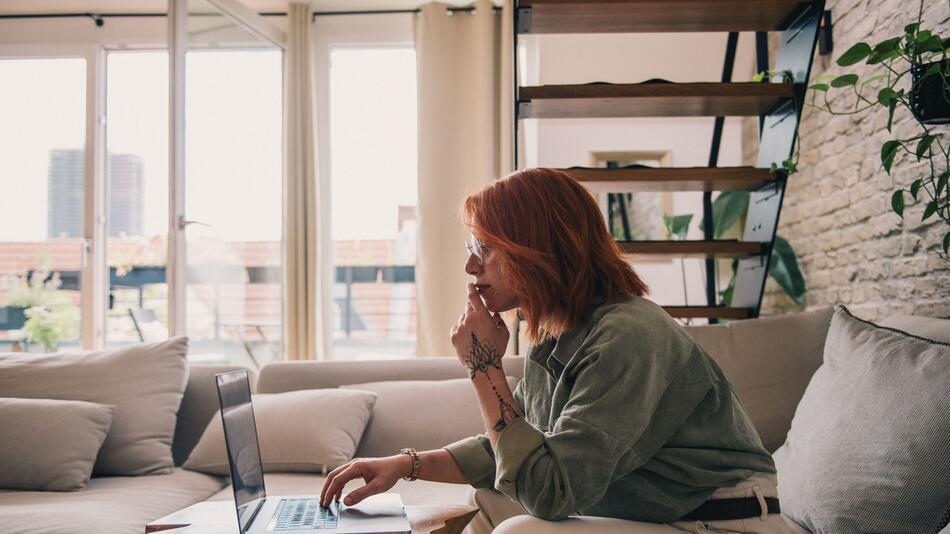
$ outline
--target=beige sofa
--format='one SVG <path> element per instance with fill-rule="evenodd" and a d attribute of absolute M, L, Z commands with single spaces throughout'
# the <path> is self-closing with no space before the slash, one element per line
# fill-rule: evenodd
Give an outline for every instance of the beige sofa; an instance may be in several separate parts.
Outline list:
<path fill-rule="evenodd" d="M 796 406 L 813 372 L 821 363 L 824 340 L 832 312 L 831 308 L 799 314 L 731 323 L 727 326 L 688 328 L 691 334 L 723 368 L 770 450 L 782 445 Z M 45 492 L 0 491 L 0 530 L 6 533 L 143 533 L 145 523 L 197 502 L 232 498 L 225 479 L 177 468 L 173 474 L 160 476 L 93 478 L 85 490 L 65 493 Z M 330 388 L 376 381 L 438 381 L 467 377 L 455 358 L 379 361 L 333 362 L 283 362 L 266 365 L 256 378 L 256 392 L 275 393 L 304 389 Z M 179 414 L 173 447 L 175 464 L 182 465 L 218 407 L 213 375 L 235 368 L 216 366 L 192 366 Z M 424 412 L 401 415 L 406 431 L 404 435 L 388 435 L 383 443 L 361 443 L 357 455 L 369 450 L 396 453 L 400 447 L 433 448 L 444 445 L 449 438 L 462 437 L 481 431 L 482 422 L 475 414 L 439 420 Z M 408 505 L 466 503 L 470 492 L 467 487 L 419 481 L 401 482 L 394 488 Z M 272 494 L 318 493 L 324 479 L 320 474 L 267 474 L 267 491 Z M 919 334 L 935 337 L 934 332 L 943 332 L 950 343 L 950 321 L 896 317 L 888 320 L 891 324 L 912 332 L 923 321 L 928 321 Z M 510 357 L 505 359 L 506 372 L 516 380 L 523 374 L 524 358 Z M 364 436 L 369 435 L 374 426 L 386 423 L 373 416 Z M 410 384 L 401 394 L 411 396 L 416 394 Z M 418 432 L 418 428 L 438 429 L 431 432 Z"/>

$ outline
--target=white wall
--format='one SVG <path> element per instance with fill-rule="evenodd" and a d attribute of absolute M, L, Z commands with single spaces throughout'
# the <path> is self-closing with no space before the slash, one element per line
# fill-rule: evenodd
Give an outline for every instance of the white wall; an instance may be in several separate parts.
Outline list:
<path fill-rule="evenodd" d="M 523 85 L 588 83 L 595 81 L 618 83 L 634 83 L 653 78 L 661 78 L 676 82 L 721 81 L 726 42 L 726 33 L 696 33 L 692 34 L 625 34 L 551 35 L 531 36 L 525 39 L 527 65 L 522 65 Z M 714 118 L 640 118 L 636 119 L 549 119 L 524 121 L 527 165 L 557 167 L 588 166 L 592 151 L 671 151 L 673 167 L 707 166 L 708 162 Z M 684 304 L 683 279 L 679 260 L 635 261 L 635 267 L 651 288 L 651 298 L 662 304 Z M 726 119 L 719 160 L 719 166 L 742 165 L 740 118 Z M 694 213 L 688 239 L 702 239 L 698 224 L 702 216 L 701 193 L 674 193 L 672 210 L 674 214 Z M 754 38 L 752 34 L 741 34 L 732 81 L 749 81 L 754 71 Z M 700 260 L 685 260 L 688 304 L 705 305 L 704 277 Z"/>

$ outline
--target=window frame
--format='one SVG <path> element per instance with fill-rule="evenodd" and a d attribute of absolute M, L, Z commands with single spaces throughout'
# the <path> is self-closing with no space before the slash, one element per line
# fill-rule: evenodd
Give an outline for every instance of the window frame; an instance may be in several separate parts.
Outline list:
<path fill-rule="evenodd" d="M 332 194 L 330 120 L 330 76 L 332 51 L 339 48 L 415 48 L 415 13 L 386 13 L 378 14 L 316 16 L 311 23 L 314 37 L 311 50 L 314 58 L 314 90 L 316 94 L 315 130 L 317 139 L 318 163 L 318 178 L 321 192 L 325 192 L 318 200 L 317 210 L 326 229 L 322 235 L 332 240 L 330 226 L 332 219 L 330 215 Z M 325 270 L 330 288 L 335 284 L 335 261 L 328 257 Z M 336 359 L 335 344 L 332 340 L 326 358 L 330 360 Z"/>

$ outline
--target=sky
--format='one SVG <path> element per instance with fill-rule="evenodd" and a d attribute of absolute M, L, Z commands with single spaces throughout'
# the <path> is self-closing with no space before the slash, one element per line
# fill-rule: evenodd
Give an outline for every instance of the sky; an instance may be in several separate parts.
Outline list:
<path fill-rule="evenodd" d="M 275 50 L 223 51 L 189 51 L 186 66 L 186 217 L 211 225 L 189 230 L 189 234 L 236 240 L 278 240 L 281 234 L 281 55 Z M 416 205 L 416 93 L 415 52 L 410 48 L 368 49 L 335 49 L 332 54 L 331 91 L 332 232 L 334 239 L 395 239 L 398 205 Z M 0 70 L 0 241 L 37 241 L 46 239 L 47 174 L 50 150 L 82 148 L 85 134 L 85 61 L 81 59 L 1 59 Z M 144 230 L 149 236 L 166 233 L 168 192 L 168 108 L 167 55 L 163 52 L 109 52 L 107 92 L 107 143 L 110 153 L 136 154 L 144 158 Z"/>

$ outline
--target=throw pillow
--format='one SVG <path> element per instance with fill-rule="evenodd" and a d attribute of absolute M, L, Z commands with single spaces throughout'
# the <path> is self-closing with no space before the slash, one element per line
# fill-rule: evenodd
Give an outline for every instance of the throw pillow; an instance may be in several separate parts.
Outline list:
<path fill-rule="evenodd" d="M 293 472 L 322 473 L 343 464 L 352 458 L 372 412 L 377 395 L 363 391 L 347 391 L 336 389 L 319 389 L 252 395 L 252 403 L 260 445 L 261 460 L 265 472 Z M 219 411 L 211 420 L 183 467 L 210 474 L 228 475 L 228 467 L 223 427 Z"/>
<path fill-rule="evenodd" d="M 341 388 L 370 391 L 378 395 L 372 417 L 356 453 L 357 457 L 379 457 L 397 454 L 402 447 L 413 447 L 419 450 L 437 449 L 456 441 L 485 431 L 476 395 L 470 379 L 457 379 L 426 381 L 413 381 L 407 380 L 376 382 L 341 386 Z M 517 380 L 508 376 L 509 386 L 514 390 Z"/>
<path fill-rule="evenodd" d="M 99 453 L 93 471 L 94 475 L 147 475 L 172 473 L 173 467 L 171 447 L 177 414 L 187 379 L 186 353 L 188 338 L 180 337 L 156 343 L 132 345 L 116 349 L 78 353 L 31 354 L 20 353 L 0 354 L 0 396 L 9 397 L 78 400 L 116 406 L 112 425 Z"/>
<path fill-rule="evenodd" d="M 950 445 L 950 344 L 924 339 L 857 319 L 841 305 L 834 315 L 826 341 L 822 366 L 816 371 L 796 411 L 786 442 L 775 454 L 782 512 L 812 532 L 937 532 L 950 502 L 950 462 L 946 461 Z"/>
<path fill-rule="evenodd" d="M 3 430 L 3 445 L 0 449 L 0 488 L 39 491 L 72 491 L 84 488 L 90 477 L 95 459 L 113 421 L 115 407 L 81 401 L 42 399 L 0 398 L 0 426 Z"/>
<path fill-rule="evenodd" d="M 686 330 L 694 340 L 719 365 L 753 423 L 768 451 L 774 451 L 784 443 L 796 406 L 814 372 L 820 365 L 828 327 L 834 310 L 829 306 L 812 311 L 743 321 L 735 321 L 720 325 L 686 326 Z"/>

